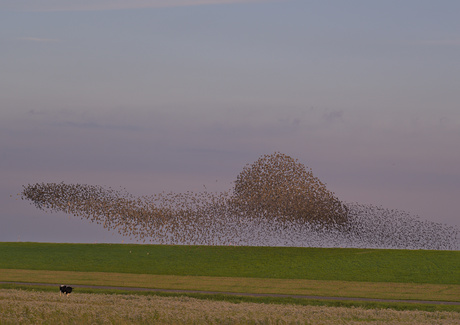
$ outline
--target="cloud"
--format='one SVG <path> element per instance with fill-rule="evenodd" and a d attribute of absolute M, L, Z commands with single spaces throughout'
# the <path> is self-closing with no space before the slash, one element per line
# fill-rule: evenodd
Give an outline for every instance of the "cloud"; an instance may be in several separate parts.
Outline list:
<path fill-rule="evenodd" d="M 332 123 L 338 121 L 343 122 L 343 118 L 344 112 L 341 110 L 334 110 L 336 111 L 332 111 L 324 113 L 322 117 L 324 121 L 325 121 L 328 123 Z"/>
<path fill-rule="evenodd" d="M 210 5 L 224 4 L 241 3 L 268 2 L 271 0 L 99 0 L 63 1 L 45 0 L 41 1 L 31 0 L 22 1 L 12 0 L 5 0 L 0 5 L 0 10 L 4 9 L 8 10 L 23 11 L 92 11 L 115 10 L 153 8 L 176 7 L 187 6 Z M 286 0 L 277 0 L 280 1 L 288 1 Z"/>
<path fill-rule="evenodd" d="M 439 40 L 425 40 L 417 42 L 417 44 L 423 45 L 434 46 L 459 46 L 460 44 L 460 39 L 441 39 Z"/>
<path fill-rule="evenodd" d="M 85 130 L 99 130 L 120 131 L 139 131 L 143 128 L 132 125 L 126 124 L 118 124 L 100 123 L 96 121 L 72 121 L 68 120 L 70 121 L 55 122 L 50 125 L 54 126 L 67 128 L 73 128 Z"/>
<path fill-rule="evenodd" d="M 45 43 L 50 42 L 57 42 L 60 40 L 56 39 L 43 38 L 31 37 L 22 37 L 24 38 L 19 38 L 19 40 L 28 41 L 37 42 L 41 42 Z"/>
<path fill-rule="evenodd" d="M 31 109 L 27 111 L 26 114 L 31 115 L 45 115 L 47 114 L 46 111 L 39 110 L 33 109 Z"/>

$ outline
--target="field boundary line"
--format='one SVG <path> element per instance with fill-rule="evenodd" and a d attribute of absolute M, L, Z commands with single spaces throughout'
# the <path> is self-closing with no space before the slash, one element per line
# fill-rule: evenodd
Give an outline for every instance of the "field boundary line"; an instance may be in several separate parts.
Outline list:
<path fill-rule="evenodd" d="M 349 297 L 336 297 L 324 296 L 302 295 L 280 294 L 252 293 L 230 292 L 211 291 L 193 290 L 165 289 L 131 287 L 108 286 L 86 285 L 73 285 L 73 289 L 81 288 L 111 290 L 138 291 L 147 292 L 183 293 L 193 293 L 213 295 L 226 295 L 239 296 L 262 297 L 269 297 L 290 298 L 301 299 L 324 300 L 349 301 L 381 302 L 390 303 L 408 303 L 423 304 L 446 305 L 460 305 L 460 302 L 442 301 L 414 300 L 406 300 L 371 298 Z M 60 284 L 50 283 L 11 282 L 0 281 L 0 284 L 9 284 L 31 286 L 55 286 L 57 292 Z"/>

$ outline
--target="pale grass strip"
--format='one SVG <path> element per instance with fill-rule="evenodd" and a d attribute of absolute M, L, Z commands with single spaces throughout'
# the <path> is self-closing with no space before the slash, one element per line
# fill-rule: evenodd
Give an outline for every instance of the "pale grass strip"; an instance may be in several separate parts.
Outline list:
<path fill-rule="evenodd" d="M 220 301 L 206 301 L 185 297 L 169 297 L 126 295 L 85 294 L 73 293 L 69 297 L 50 292 L 36 292 L 0 289 L 0 324 L 160 324 L 309 324 L 313 325 L 322 324 L 408 324 L 426 325 L 430 324 L 447 325 L 460 323 L 460 313 L 452 312 L 398 311 L 387 309 L 370 309 L 316 306 L 281 305 L 271 304 L 242 303 L 238 304 Z"/>
<path fill-rule="evenodd" d="M 133 287 L 163 289 L 190 290 L 251 293 L 306 295 L 373 298 L 411 300 L 460 301 L 460 285 L 419 284 L 409 283 L 386 283 L 364 282 L 332 281 L 307 280 L 299 279 L 274 279 L 192 276 L 156 275 L 97 272 L 80 272 L 12 269 L 0 269 L 0 281 L 23 282 L 67 284 L 72 285 L 89 285 Z"/>

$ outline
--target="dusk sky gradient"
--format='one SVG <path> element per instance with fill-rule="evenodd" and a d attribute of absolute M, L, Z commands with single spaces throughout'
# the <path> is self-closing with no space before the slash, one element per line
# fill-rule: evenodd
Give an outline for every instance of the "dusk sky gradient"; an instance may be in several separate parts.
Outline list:
<path fill-rule="evenodd" d="M 422 219 L 460 226 L 460 85 L 460 1 L 418 1 L 196 0 L 90 0 L 74 1 L 0 0 L 0 241 L 85 242 L 120 242 L 125 239 L 87 221 L 61 214 L 46 214 L 16 197 L 24 185 L 40 182 L 60 182 L 122 187 L 135 195 L 148 195 L 166 191 L 227 191 L 245 165 L 277 150 L 302 162 L 343 201 L 379 205 L 386 208 L 403 210 Z"/>

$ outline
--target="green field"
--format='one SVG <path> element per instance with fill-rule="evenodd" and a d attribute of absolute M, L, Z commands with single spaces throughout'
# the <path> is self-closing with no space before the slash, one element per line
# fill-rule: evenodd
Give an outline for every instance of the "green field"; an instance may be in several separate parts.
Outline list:
<path fill-rule="evenodd" d="M 177 246 L 114 244 L 62 244 L 40 243 L 0 243 L 0 269 L 16 269 L 89 272 L 105 272 L 141 274 L 189 276 L 230 277 L 284 279 L 327 280 L 342 281 L 447 284 L 460 285 L 460 251 L 392 250 L 334 248 L 247 247 L 227 246 Z"/>
<path fill-rule="evenodd" d="M 0 282 L 63 283 L 75 285 L 94 285 L 184 290 L 195 290 L 219 292 L 329 296 L 342 297 L 442 301 L 460 302 L 460 251 L 385 250 L 363 249 L 209 246 L 173 246 L 117 244 L 61 244 L 39 243 L 0 243 Z M 377 306 L 396 309 L 443 310 L 460 311 L 460 306 L 425 305 L 409 306 L 403 303 L 350 302 L 344 305 L 372 308 Z M 0 288 L 25 288 L 20 286 L 3 284 Z M 292 300 L 276 298 L 277 303 L 286 303 Z M 268 298 L 252 298 L 262 302 L 273 301 Z M 91 292 L 92 289 L 81 289 L 77 292 Z M 228 297 L 216 299 L 232 300 L 236 298 Z M 332 301 L 324 305 L 335 305 Z M 53 287 L 44 290 L 57 290 Z M 317 303 L 311 301 L 306 304 Z"/>

